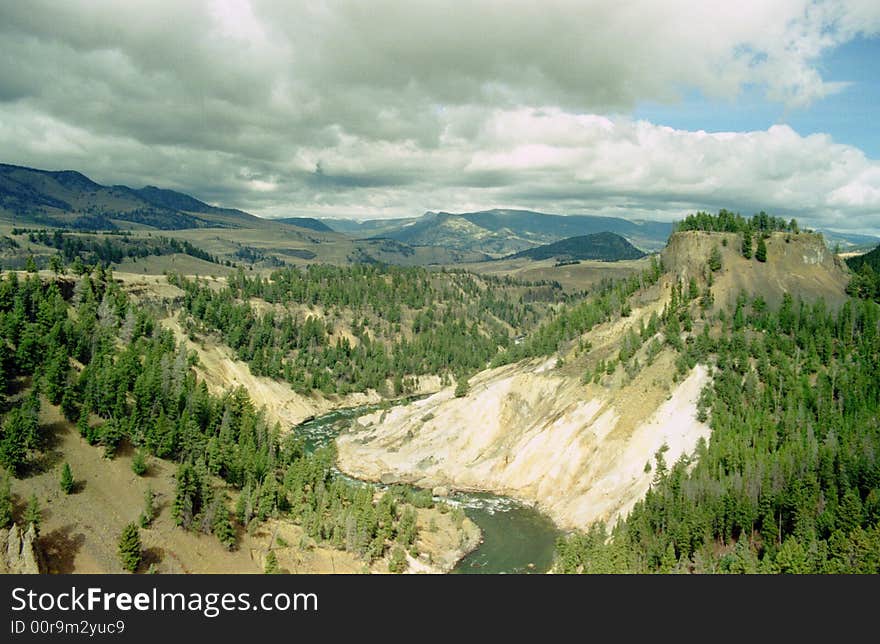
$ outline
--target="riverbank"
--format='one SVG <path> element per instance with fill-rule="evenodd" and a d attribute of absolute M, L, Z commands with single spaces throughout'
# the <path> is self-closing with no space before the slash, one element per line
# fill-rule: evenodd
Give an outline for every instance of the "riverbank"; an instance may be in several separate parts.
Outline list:
<path fill-rule="evenodd" d="M 274 552 L 279 572 L 294 574 L 388 574 L 390 557 L 386 556 L 369 564 L 352 553 L 317 542 L 305 535 L 302 527 L 284 519 L 271 519 L 260 525 L 257 532 L 249 537 L 246 544 L 251 559 L 257 564 L 258 570 L 264 570 L 269 552 Z M 446 508 L 417 508 L 417 536 L 413 552 L 417 555 L 406 554 L 407 565 L 403 573 L 420 574 L 444 574 L 452 571 L 457 563 L 480 545 L 482 532 L 475 523 L 465 516 Z"/>
<path fill-rule="evenodd" d="M 408 557 L 410 572 L 471 574 L 476 573 L 546 573 L 552 565 L 554 545 L 561 533 L 549 518 L 534 508 L 505 497 L 487 493 L 456 492 L 446 496 L 446 491 L 437 491 L 435 509 L 419 509 L 419 528 L 418 557 Z M 304 441 L 307 450 L 313 450 L 333 443 L 337 436 L 348 429 L 353 420 L 370 412 L 383 413 L 378 405 L 338 410 L 299 425 L 294 430 Z M 388 489 L 382 482 L 350 479 L 380 490 Z M 454 529 L 447 524 L 449 518 L 462 523 Z"/>
<path fill-rule="evenodd" d="M 550 516 L 561 529 L 582 529 L 599 520 L 611 525 L 645 495 L 654 476 L 649 465 L 662 447 L 670 464 L 684 454 L 691 454 L 701 438 L 709 440 L 709 426 L 697 419 L 698 396 L 710 377 L 706 368 L 698 364 L 685 379 L 669 384 L 668 374 L 675 371 L 674 355 L 664 350 L 628 381 L 615 388 L 589 383 L 554 368 L 554 360 L 526 362 L 486 371 L 471 378 L 469 396 L 456 398 L 451 387 L 413 403 L 363 415 L 351 421 L 350 428 L 336 439 L 338 469 L 356 478 L 389 484 L 403 483 L 429 489 L 440 485 L 451 490 L 480 491 L 516 498 Z"/>

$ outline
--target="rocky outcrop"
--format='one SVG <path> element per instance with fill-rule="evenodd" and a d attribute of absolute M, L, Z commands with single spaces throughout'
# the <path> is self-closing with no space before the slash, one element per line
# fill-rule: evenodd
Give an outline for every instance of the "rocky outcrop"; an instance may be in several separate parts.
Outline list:
<path fill-rule="evenodd" d="M 472 381 L 469 397 L 457 398 L 448 389 L 420 401 L 385 412 L 365 416 L 337 440 L 339 469 L 351 475 L 370 480 L 405 482 L 428 488 L 446 486 L 453 489 L 494 492 L 535 504 L 564 528 L 584 527 L 597 520 L 612 520 L 628 511 L 646 492 L 654 475 L 644 467 L 665 444 L 668 448 L 664 456 L 667 464 L 694 450 L 700 438 L 709 438 L 709 427 L 696 419 L 696 404 L 702 387 L 708 380 L 708 371 L 700 365 L 669 391 L 657 391 L 653 397 L 644 393 L 661 375 L 667 382 L 672 363 L 660 359 L 621 390 L 609 391 L 597 386 L 584 387 L 578 380 L 560 375 L 552 367 L 552 361 L 542 364 L 519 364 L 484 372 Z"/>
<path fill-rule="evenodd" d="M 814 233 L 772 233 L 766 241 L 767 262 L 759 262 L 756 258 L 746 259 L 741 255 L 742 235 L 734 233 L 712 233 L 701 231 L 686 231 L 673 234 L 661 255 L 665 270 L 686 282 L 691 276 L 700 281 L 705 272 L 712 248 L 718 248 L 721 256 L 721 269 L 713 275 L 712 291 L 716 309 L 734 304 L 739 294 L 744 291 L 751 297 L 759 296 L 774 307 L 780 303 L 785 293 L 809 301 L 821 298 L 831 307 L 841 306 L 846 300 L 845 289 L 850 277 L 842 262 L 827 248 L 821 235 Z"/>
<path fill-rule="evenodd" d="M 41 559 L 37 543 L 37 536 L 33 524 L 23 531 L 14 523 L 9 529 L 0 529 L 0 574 L 39 574 L 42 570 Z"/>

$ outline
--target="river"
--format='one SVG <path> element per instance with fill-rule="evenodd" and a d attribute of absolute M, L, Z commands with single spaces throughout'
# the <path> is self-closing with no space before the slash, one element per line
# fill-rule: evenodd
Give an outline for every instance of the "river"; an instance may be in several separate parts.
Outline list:
<path fill-rule="evenodd" d="M 469 518 L 479 526 L 482 532 L 483 540 L 479 547 L 461 560 L 452 572 L 461 574 L 546 573 L 552 565 L 555 540 L 562 534 L 549 518 L 536 510 L 513 499 L 486 493 L 471 493 L 457 492 L 443 500 L 453 505 L 461 507 Z M 378 409 L 379 405 L 374 405 L 334 411 L 299 425 L 293 430 L 304 440 L 307 450 L 313 450 L 331 443 L 350 420 Z M 378 487 L 382 485 L 370 483 Z"/>

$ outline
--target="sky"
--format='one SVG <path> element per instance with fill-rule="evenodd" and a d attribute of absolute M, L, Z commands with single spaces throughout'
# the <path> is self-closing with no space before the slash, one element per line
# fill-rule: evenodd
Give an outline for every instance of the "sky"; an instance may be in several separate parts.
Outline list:
<path fill-rule="evenodd" d="M 373 218 L 416 216 L 432 209 L 459 212 L 502 207 L 673 221 L 695 210 L 732 209 L 748 215 L 760 210 L 831 230 L 880 234 L 880 9 L 877 0 L 746 0 L 716 2 L 672 0 L 315 1 L 221 0 L 31 0 L 0 3 L 0 161 L 47 169 L 77 169 L 102 184 L 151 185 L 180 190 L 206 201 L 269 217 L 298 216 Z"/>

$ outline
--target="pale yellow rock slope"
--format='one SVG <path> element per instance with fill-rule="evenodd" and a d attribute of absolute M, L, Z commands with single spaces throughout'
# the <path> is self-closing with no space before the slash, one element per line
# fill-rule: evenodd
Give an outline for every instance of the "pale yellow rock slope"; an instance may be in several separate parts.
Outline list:
<path fill-rule="evenodd" d="M 455 399 L 450 388 L 404 407 L 365 416 L 337 441 L 339 469 L 359 478 L 407 482 L 426 487 L 442 485 L 457 489 L 488 491 L 508 495 L 536 505 L 564 528 L 583 527 L 596 520 L 612 520 L 629 509 L 647 491 L 653 476 L 644 466 L 665 443 L 669 448 L 665 455 L 668 464 L 693 451 L 699 438 L 709 438 L 709 428 L 696 420 L 696 402 L 709 373 L 701 365 L 658 402 L 656 378 L 673 367 L 668 355 L 644 370 L 635 380 L 614 393 L 593 385 L 586 387 L 570 377 L 559 376 L 547 363 L 525 363 L 484 372 L 472 381 L 470 395 Z M 634 421 L 628 405 L 639 405 L 641 420 Z"/>

